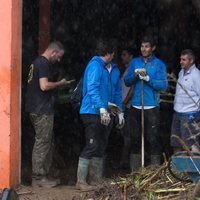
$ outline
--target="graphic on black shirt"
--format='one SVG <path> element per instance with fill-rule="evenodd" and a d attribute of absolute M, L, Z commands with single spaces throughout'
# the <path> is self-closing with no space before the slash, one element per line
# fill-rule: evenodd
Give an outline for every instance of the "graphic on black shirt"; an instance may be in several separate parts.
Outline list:
<path fill-rule="evenodd" d="M 50 68 L 51 64 L 49 62 L 45 57 L 41 56 L 37 57 L 30 66 L 29 70 L 28 79 L 27 89 L 26 98 L 26 104 L 25 108 L 27 112 L 31 113 L 42 114 L 53 114 L 54 110 L 54 103 L 53 90 L 43 91 L 41 90 L 40 85 L 40 78 L 46 78 L 51 81 L 51 77 Z"/>
<path fill-rule="evenodd" d="M 31 64 L 30 67 L 28 77 L 28 83 L 30 83 L 30 82 L 33 78 L 34 64 Z"/>

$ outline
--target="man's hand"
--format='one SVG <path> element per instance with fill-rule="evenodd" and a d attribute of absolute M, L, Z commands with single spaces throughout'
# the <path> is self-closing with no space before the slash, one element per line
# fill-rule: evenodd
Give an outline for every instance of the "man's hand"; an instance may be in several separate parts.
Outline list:
<path fill-rule="evenodd" d="M 144 68 L 138 68 L 140 69 L 135 69 L 135 73 L 136 75 L 140 75 L 144 76 L 147 75 L 146 69 Z"/>
<path fill-rule="evenodd" d="M 61 87 L 62 86 L 67 85 L 67 82 L 65 78 L 61 79 L 59 82 Z"/>
<path fill-rule="evenodd" d="M 109 102 L 108 101 L 108 106 L 109 110 L 111 113 L 112 114 L 115 116 L 119 114 L 121 112 L 119 108 L 116 104 Z"/>
<path fill-rule="evenodd" d="M 142 80 L 146 81 L 147 83 L 150 79 L 151 78 L 147 75 L 143 76 L 139 74 L 139 79 Z"/>
<path fill-rule="evenodd" d="M 74 79 L 67 81 L 67 84 L 70 84 L 76 81 L 77 80 Z"/>
<path fill-rule="evenodd" d="M 60 86 L 69 85 L 73 82 L 75 81 L 75 79 L 67 81 L 65 78 L 62 79 L 58 82 L 60 82 Z"/>
<path fill-rule="evenodd" d="M 150 78 L 147 73 L 145 68 L 140 68 L 142 69 L 135 69 L 135 73 L 141 81 L 142 80 L 143 80 L 148 82 L 150 79 Z"/>
<path fill-rule="evenodd" d="M 122 112 L 118 114 L 118 123 L 116 127 L 116 128 L 121 129 L 123 128 L 125 124 L 124 113 L 123 114 Z"/>
<path fill-rule="evenodd" d="M 104 126 L 108 126 L 111 120 L 110 115 L 106 109 L 104 108 L 100 108 L 100 112 L 101 124 L 106 125 Z"/>

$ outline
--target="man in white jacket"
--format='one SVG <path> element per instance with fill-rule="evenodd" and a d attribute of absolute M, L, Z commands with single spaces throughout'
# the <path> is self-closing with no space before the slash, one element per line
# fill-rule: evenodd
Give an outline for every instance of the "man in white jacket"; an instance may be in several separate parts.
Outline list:
<path fill-rule="evenodd" d="M 199 143 L 199 137 L 195 137 L 195 135 L 198 130 L 195 130 L 195 122 L 199 121 L 200 117 L 200 83 L 199 85 L 200 77 L 200 72 L 197 68 L 195 64 L 195 56 L 193 50 L 187 49 L 181 52 L 180 60 L 181 68 L 182 68 L 179 73 L 179 77 L 177 82 L 176 89 L 174 104 L 174 111 L 171 134 L 171 145 L 176 153 L 182 149 L 177 139 L 174 135 L 180 137 L 185 143 L 193 151 L 198 151 Z"/>

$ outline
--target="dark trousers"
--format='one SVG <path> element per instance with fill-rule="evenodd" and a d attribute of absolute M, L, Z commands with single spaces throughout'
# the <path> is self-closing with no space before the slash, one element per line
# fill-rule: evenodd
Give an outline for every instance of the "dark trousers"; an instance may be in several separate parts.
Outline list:
<path fill-rule="evenodd" d="M 127 163 L 129 162 L 129 158 L 131 142 L 131 129 L 132 125 L 130 124 L 132 124 L 131 117 L 131 110 L 130 108 L 126 108 L 124 112 L 125 121 L 125 125 L 124 126 L 120 131 L 121 134 L 123 138 L 123 144 L 124 142 L 123 146 L 121 158 L 121 162 L 123 163 Z"/>
<path fill-rule="evenodd" d="M 167 158 L 169 158 L 172 154 L 173 153 L 172 148 L 170 144 L 171 128 L 173 113 L 173 104 L 165 103 L 161 103 L 160 106 L 160 128 L 161 132 L 160 136 L 161 144 L 161 152 L 164 152 Z"/>
<path fill-rule="evenodd" d="M 85 131 L 86 142 L 85 146 L 82 151 L 80 157 L 87 159 L 91 159 L 93 157 L 103 157 L 105 153 L 108 142 L 108 140 L 112 126 L 113 119 L 109 125 L 110 126 L 105 126 L 100 123 L 100 115 L 84 114 L 82 115 L 81 116 L 81 120 L 82 119 Z"/>
<path fill-rule="evenodd" d="M 144 140 L 145 152 L 150 155 L 160 155 L 161 151 L 160 140 L 159 136 L 160 116 L 160 112 L 158 107 L 154 107 L 156 108 L 149 109 L 145 109 L 144 112 Z M 132 114 L 132 122 L 131 141 L 131 153 L 134 154 L 140 154 L 141 150 L 141 113 L 141 109 L 132 108 L 131 110 Z"/>

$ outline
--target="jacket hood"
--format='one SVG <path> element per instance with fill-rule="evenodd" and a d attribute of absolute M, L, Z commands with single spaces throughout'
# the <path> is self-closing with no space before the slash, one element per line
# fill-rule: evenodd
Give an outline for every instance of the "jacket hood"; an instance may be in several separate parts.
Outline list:
<path fill-rule="evenodd" d="M 92 61 L 90 62 L 95 61 L 99 63 L 104 66 L 107 64 L 98 56 L 94 56 L 91 60 Z"/>
<path fill-rule="evenodd" d="M 105 60 L 104 62 L 102 58 L 98 56 L 94 56 L 91 60 L 90 62 L 96 61 L 97 62 L 101 65 L 101 66 L 106 67 L 106 65 Z M 112 62 L 110 62 L 112 69 L 117 68 L 116 64 Z"/>

